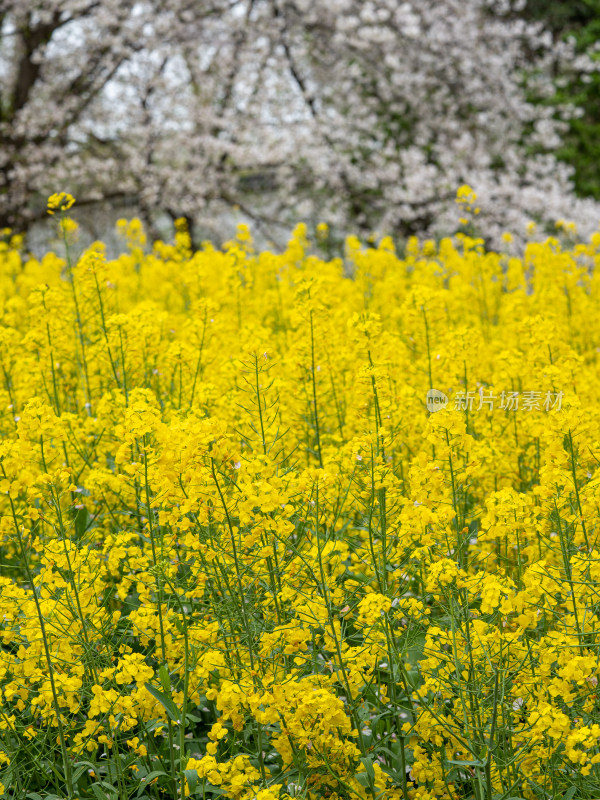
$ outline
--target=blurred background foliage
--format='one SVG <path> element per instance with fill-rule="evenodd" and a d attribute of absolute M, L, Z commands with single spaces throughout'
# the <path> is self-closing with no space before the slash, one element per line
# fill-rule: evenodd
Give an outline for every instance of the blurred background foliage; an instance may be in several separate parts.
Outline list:
<path fill-rule="evenodd" d="M 572 69 L 572 65 L 557 66 L 556 85 L 556 95 L 549 101 L 560 107 L 572 103 L 580 115 L 569 120 L 563 138 L 563 143 L 555 154 L 574 169 L 573 183 L 578 196 L 600 199 L 600 72 L 577 71 Z M 587 55 L 595 62 L 600 61 L 600 0 L 529 0 L 521 13 L 525 19 L 542 23 L 552 34 L 555 40 L 571 38 L 575 41 L 577 53 Z"/>

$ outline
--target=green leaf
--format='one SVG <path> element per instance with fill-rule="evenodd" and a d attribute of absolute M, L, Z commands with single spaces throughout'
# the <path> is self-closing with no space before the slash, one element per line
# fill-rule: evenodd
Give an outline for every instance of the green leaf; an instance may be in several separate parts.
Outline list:
<path fill-rule="evenodd" d="M 82 509 L 75 510 L 75 516 L 74 520 L 76 537 L 79 542 L 84 537 L 89 523 L 89 515 L 87 510 L 85 507 Z"/>
<path fill-rule="evenodd" d="M 384 746 L 378 747 L 378 751 L 390 757 L 392 761 L 396 768 L 400 768 L 401 762 L 399 747 L 395 751 L 389 748 Z"/>
<path fill-rule="evenodd" d="M 563 796 L 563 800 L 572 800 L 572 799 L 576 793 L 577 789 L 577 787 L 575 786 L 571 786 Z"/>
<path fill-rule="evenodd" d="M 86 760 L 79 760 L 74 763 L 74 767 L 85 767 L 94 771 L 98 770 L 98 766 L 90 761 Z"/>
<path fill-rule="evenodd" d="M 368 757 L 363 757 L 359 759 L 361 763 L 362 763 L 371 782 L 375 783 L 375 774 L 372 759 Z"/>
<path fill-rule="evenodd" d="M 446 763 L 457 766 L 462 766 L 481 767 L 485 766 L 485 762 L 478 760 L 471 760 L 467 761 L 459 760 L 448 760 Z"/>
<path fill-rule="evenodd" d="M 92 784 L 91 789 L 99 800 L 110 800 L 118 797 L 118 790 L 106 781 L 101 781 Z"/>
<path fill-rule="evenodd" d="M 88 772 L 88 768 L 86 765 L 82 765 L 75 771 L 72 778 L 73 784 L 75 784 L 76 785 L 83 774 Z"/>
<path fill-rule="evenodd" d="M 168 775 L 163 771 L 157 770 L 149 773 L 141 778 L 140 785 L 137 796 L 139 800 L 149 786 L 151 781 L 155 778 Z"/>
<path fill-rule="evenodd" d="M 194 793 L 196 789 L 198 782 L 198 771 L 195 769 L 185 769 L 183 772 L 188 784 L 190 793 Z"/>
<path fill-rule="evenodd" d="M 163 688 L 167 693 L 171 693 L 171 683 L 170 676 L 168 670 L 164 664 L 160 666 L 158 672 L 160 681 Z"/>
<path fill-rule="evenodd" d="M 179 710 L 172 699 L 155 687 L 148 683 L 144 683 L 145 687 L 150 694 L 162 705 L 171 720 L 179 724 L 181 721 L 181 715 Z"/>
<path fill-rule="evenodd" d="M 361 772 L 363 773 L 357 773 L 355 777 L 358 782 L 365 788 L 369 788 L 369 777 L 367 773 L 365 772 Z"/>
<path fill-rule="evenodd" d="M 156 778 L 161 777 L 168 777 L 167 773 L 161 770 L 155 770 L 142 777 L 141 780 L 146 784 L 147 784 Z"/>

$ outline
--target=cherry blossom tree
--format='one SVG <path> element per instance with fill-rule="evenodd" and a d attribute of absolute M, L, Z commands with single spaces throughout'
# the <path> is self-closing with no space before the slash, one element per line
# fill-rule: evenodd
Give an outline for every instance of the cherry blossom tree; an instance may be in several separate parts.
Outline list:
<path fill-rule="evenodd" d="M 77 194 L 80 205 L 119 200 L 133 202 L 150 223 L 159 211 L 200 224 L 235 206 L 273 234 L 300 219 L 325 221 L 341 230 L 357 229 L 396 234 L 448 232 L 457 223 L 453 200 L 457 186 L 469 182 L 478 193 L 482 211 L 478 224 L 485 235 L 495 238 L 505 226 L 522 231 L 528 218 L 550 223 L 560 217 L 577 218 L 584 229 L 594 229 L 600 215 L 596 203 L 574 199 L 568 167 L 553 158 L 562 132 L 553 109 L 528 102 L 523 86 L 526 75 L 538 94 L 552 94 L 551 69 L 557 57 L 570 58 L 569 44 L 554 42 L 540 24 L 526 23 L 515 14 L 516 3 L 503 0 L 124 0 L 0 0 L 0 226 L 24 228 L 43 212 L 43 195 L 63 188 Z"/>

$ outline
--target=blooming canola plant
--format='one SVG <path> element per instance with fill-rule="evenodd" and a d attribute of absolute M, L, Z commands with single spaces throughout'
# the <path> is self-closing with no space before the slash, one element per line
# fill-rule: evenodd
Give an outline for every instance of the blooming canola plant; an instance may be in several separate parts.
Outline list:
<path fill-rule="evenodd" d="M 148 244 L 138 221 L 120 223 L 125 252 L 109 260 L 100 242 L 73 258 L 74 222 L 65 216 L 72 199 L 63 193 L 51 197 L 67 255 L 30 256 L 9 232 L 0 248 L 0 782 L 7 797 L 224 797 L 242 800 L 294 797 L 435 800 L 598 796 L 600 751 L 598 682 L 599 588 L 600 333 L 599 232 L 584 242 L 565 224 L 549 239 L 491 253 L 473 236 L 409 242 L 400 254 L 389 237 L 368 248 L 350 236 L 344 260 L 323 258 L 324 226 L 312 244 L 298 225 L 283 253 L 256 252 L 246 227 L 220 250 L 207 244 L 194 252 L 184 225 L 178 224 L 174 242 Z M 562 398 L 560 404 L 449 404 L 429 411 L 425 397 L 434 389 L 448 397 L 534 393 Z"/>

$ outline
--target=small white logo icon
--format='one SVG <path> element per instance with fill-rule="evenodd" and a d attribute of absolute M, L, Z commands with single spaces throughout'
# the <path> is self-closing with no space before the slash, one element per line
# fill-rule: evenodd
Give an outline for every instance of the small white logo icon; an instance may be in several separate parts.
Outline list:
<path fill-rule="evenodd" d="M 426 396 L 426 404 L 429 411 L 433 413 L 445 408 L 448 404 L 449 400 L 448 396 L 439 390 L 435 389 L 429 389 Z"/>

